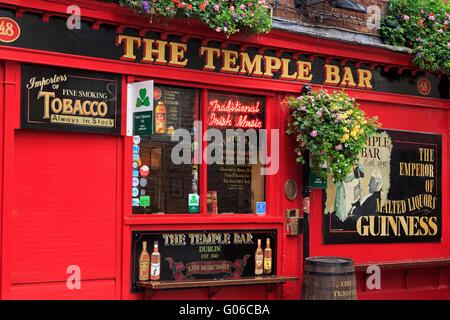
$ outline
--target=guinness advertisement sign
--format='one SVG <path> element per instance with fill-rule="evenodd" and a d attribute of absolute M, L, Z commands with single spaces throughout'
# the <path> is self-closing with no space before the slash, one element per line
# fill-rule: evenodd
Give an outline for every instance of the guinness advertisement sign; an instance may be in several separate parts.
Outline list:
<path fill-rule="evenodd" d="M 76 131 L 117 134 L 121 134 L 121 76 L 101 73 L 33 65 L 22 65 L 21 112 L 21 128 L 49 129 L 53 130 Z"/>
<path fill-rule="evenodd" d="M 377 134 L 368 137 L 366 146 L 362 151 L 353 171 L 341 182 L 333 183 L 329 177 L 327 189 L 324 191 L 323 240 L 324 244 L 351 243 L 421 242 L 441 242 L 442 231 L 442 135 L 388 130 L 379 130 Z"/>
<path fill-rule="evenodd" d="M 397 67 L 374 65 L 358 61 L 347 61 L 337 58 L 296 53 L 289 49 L 254 46 L 250 44 L 243 45 L 199 38 L 152 31 L 143 32 L 133 28 L 117 28 L 117 26 L 105 23 L 93 27 L 91 22 L 81 21 L 80 29 L 69 30 L 66 25 L 66 18 L 51 16 L 48 22 L 44 22 L 41 15 L 25 11 L 21 17 L 16 17 L 14 11 L 0 8 L 0 17 L 11 22 L 11 42 L 0 42 L 0 47 L 9 46 L 47 52 L 52 52 L 89 57 L 148 66 L 152 65 L 201 71 L 205 73 L 231 74 L 240 77 L 316 84 L 340 88 L 350 88 L 365 91 L 384 92 L 434 98 L 448 99 L 449 95 L 448 79 L 444 76 L 440 77 L 432 73 L 428 74 L 423 71 L 413 72 L 409 70 L 399 71 Z"/>

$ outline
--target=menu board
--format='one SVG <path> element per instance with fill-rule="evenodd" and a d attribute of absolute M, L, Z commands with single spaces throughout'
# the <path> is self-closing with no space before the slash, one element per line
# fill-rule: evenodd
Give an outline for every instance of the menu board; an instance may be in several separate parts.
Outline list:
<path fill-rule="evenodd" d="M 237 279 L 243 277 L 276 275 L 277 271 L 277 229 L 246 230 L 219 230 L 159 231 L 132 231 L 131 291 L 136 291 L 140 290 L 136 287 L 136 281 L 147 281 L 141 279 L 155 280 L 165 281 L 170 280 L 180 281 L 192 279 Z M 151 261 L 152 267 L 148 268 L 147 262 Z"/>
<path fill-rule="evenodd" d="M 343 181 L 334 183 L 329 179 L 324 195 L 323 240 L 325 244 L 349 243 L 424 242 L 440 242 L 442 234 L 442 136 L 435 134 L 387 130 L 379 130 L 375 135 L 368 137 L 366 146 L 362 151 L 356 166 Z"/>
<path fill-rule="evenodd" d="M 155 84 L 154 89 L 154 133 L 151 137 L 151 140 L 169 142 L 171 141 L 171 136 L 176 129 L 184 128 L 192 132 L 194 120 L 198 118 L 199 91 L 188 88 L 162 85 Z"/>

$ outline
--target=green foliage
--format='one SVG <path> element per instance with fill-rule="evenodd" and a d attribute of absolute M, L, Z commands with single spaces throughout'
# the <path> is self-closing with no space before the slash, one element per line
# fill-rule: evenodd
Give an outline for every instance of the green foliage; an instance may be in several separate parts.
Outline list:
<path fill-rule="evenodd" d="M 371 118 L 366 116 L 354 99 L 346 95 L 344 91 L 329 93 L 324 89 L 304 96 L 295 97 L 289 97 L 286 102 L 291 111 L 286 134 L 295 135 L 297 143 L 295 150 L 297 156 L 296 161 L 305 164 L 304 152 L 310 152 L 312 163 L 311 168 L 316 175 L 326 178 L 329 171 L 335 181 L 341 181 L 353 168 L 363 147 L 365 146 L 367 137 L 375 133 L 380 124 L 375 117 Z M 324 174 L 320 168 L 326 162 L 327 169 Z"/>
<path fill-rule="evenodd" d="M 450 22 L 450 2 L 445 3 L 443 0 L 390 0 L 388 4 L 388 12 L 381 22 L 381 34 L 384 42 L 391 45 L 407 47 L 412 49 L 415 55 L 413 62 L 423 70 L 434 71 L 439 71 L 449 75 L 450 73 L 450 35 L 448 29 L 448 25 Z"/>
<path fill-rule="evenodd" d="M 264 0 L 162 0 L 150 0 L 146 1 L 140 0 L 120 0 L 119 3 L 123 6 L 127 6 L 142 14 L 145 14 L 151 17 L 157 15 L 165 17 L 175 17 L 194 18 L 203 22 L 211 28 L 218 32 L 223 32 L 228 36 L 240 31 L 248 31 L 254 33 L 258 33 L 262 32 L 267 33 L 271 30 L 272 26 L 271 16 L 268 3 Z"/>

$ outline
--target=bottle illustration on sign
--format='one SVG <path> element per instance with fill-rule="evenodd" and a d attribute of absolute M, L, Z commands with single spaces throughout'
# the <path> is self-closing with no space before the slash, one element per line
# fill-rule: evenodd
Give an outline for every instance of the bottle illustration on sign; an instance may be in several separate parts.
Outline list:
<path fill-rule="evenodd" d="M 155 241 L 154 244 L 154 250 L 151 256 L 151 274 L 150 279 L 155 281 L 160 279 L 160 263 L 161 257 L 159 252 L 158 251 L 158 241 Z"/>
<path fill-rule="evenodd" d="M 142 250 L 140 254 L 139 261 L 139 279 L 140 281 L 144 281 L 149 280 L 149 272 L 150 258 L 149 254 L 147 250 L 147 241 L 143 241 L 142 246 Z"/>
<path fill-rule="evenodd" d="M 165 133 L 166 131 L 166 109 L 164 103 L 161 101 L 159 101 L 157 106 L 155 110 L 155 132 L 158 133 Z"/>
<path fill-rule="evenodd" d="M 264 274 L 270 274 L 272 271 L 272 250 L 270 247 L 270 238 L 267 238 L 266 241 L 266 247 L 264 250 Z"/>
<path fill-rule="evenodd" d="M 255 253 L 255 275 L 262 275 L 263 273 L 263 268 L 264 256 L 263 251 L 261 247 L 261 239 L 258 239 L 258 246 Z"/>

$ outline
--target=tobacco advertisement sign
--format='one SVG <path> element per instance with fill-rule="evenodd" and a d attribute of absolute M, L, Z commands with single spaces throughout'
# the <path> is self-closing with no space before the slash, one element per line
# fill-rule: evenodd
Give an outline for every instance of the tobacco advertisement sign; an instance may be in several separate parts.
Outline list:
<path fill-rule="evenodd" d="M 120 134 L 121 128 L 121 76 L 117 75 L 71 69 L 32 65 L 22 65 L 21 95 L 21 128 L 90 132 L 101 133 Z"/>

